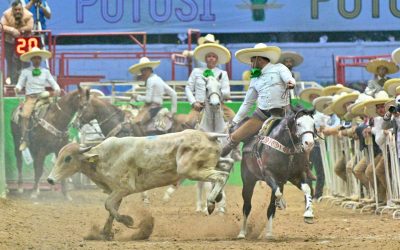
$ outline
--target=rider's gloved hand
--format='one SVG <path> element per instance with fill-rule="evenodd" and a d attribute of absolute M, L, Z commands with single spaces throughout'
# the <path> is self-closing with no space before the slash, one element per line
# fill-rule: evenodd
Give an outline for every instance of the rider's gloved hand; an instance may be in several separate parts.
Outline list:
<path fill-rule="evenodd" d="M 204 105 L 203 104 L 199 102 L 196 102 L 192 104 L 192 106 L 195 110 L 200 112 L 204 107 Z"/>

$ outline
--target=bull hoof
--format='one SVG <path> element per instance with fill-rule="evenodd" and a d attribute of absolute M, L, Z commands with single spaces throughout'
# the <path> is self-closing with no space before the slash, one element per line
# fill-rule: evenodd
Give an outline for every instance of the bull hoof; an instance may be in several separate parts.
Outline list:
<path fill-rule="evenodd" d="M 314 224 L 314 218 L 312 217 L 304 217 L 304 222 L 308 224 Z"/>
<path fill-rule="evenodd" d="M 215 200 L 216 202 L 220 202 L 221 201 L 223 197 L 222 192 L 221 192 L 216 196 Z"/>
<path fill-rule="evenodd" d="M 114 238 L 114 233 L 110 232 L 103 232 L 102 234 L 102 238 L 107 241 L 112 241 Z"/>
<path fill-rule="evenodd" d="M 208 213 L 210 216 L 213 212 L 215 208 L 215 203 L 209 202 L 207 206 Z"/>
<path fill-rule="evenodd" d="M 117 221 L 123 224 L 127 227 L 129 228 L 133 226 L 134 223 L 133 218 L 127 215 L 120 215 L 120 216 Z"/>
<path fill-rule="evenodd" d="M 268 240 L 273 240 L 274 238 L 273 234 L 271 233 L 266 233 L 265 235 L 265 239 Z"/>

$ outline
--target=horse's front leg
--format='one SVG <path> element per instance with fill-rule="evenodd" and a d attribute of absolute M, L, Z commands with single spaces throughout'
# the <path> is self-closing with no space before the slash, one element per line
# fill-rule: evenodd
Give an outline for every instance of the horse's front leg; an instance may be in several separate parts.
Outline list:
<path fill-rule="evenodd" d="M 305 211 L 303 215 L 304 219 L 305 222 L 312 225 L 314 217 L 312 200 L 311 189 L 308 183 L 302 182 L 301 185 L 301 189 L 304 193 L 305 199 Z"/>

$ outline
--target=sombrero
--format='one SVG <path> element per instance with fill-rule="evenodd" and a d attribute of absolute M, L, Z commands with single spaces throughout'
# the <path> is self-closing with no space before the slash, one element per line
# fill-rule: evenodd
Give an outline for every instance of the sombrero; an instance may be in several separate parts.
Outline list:
<path fill-rule="evenodd" d="M 312 87 L 311 88 L 307 88 L 301 91 L 299 94 L 300 99 L 311 103 L 312 101 L 311 99 L 310 101 L 310 96 L 313 95 L 318 95 L 319 98 L 322 94 L 322 88 Z"/>
<path fill-rule="evenodd" d="M 332 111 L 336 114 L 340 116 L 346 115 L 347 109 L 345 106 L 345 104 L 349 103 L 353 103 L 358 98 L 360 94 L 358 91 L 355 91 L 351 93 L 345 93 L 340 94 L 338 98 L 332 102 Z"/>
<path fill-rule="evenodd" d="M 376 111 L 376 105 L 382 104 L 386 104 L 386 103 L 391 101 L 393 99 L 389 98 L 375 98 L 375 99 L 367 101 L 366 102 L 364 105 L 365 106 L 364 111 L 365 115 L 369 116 L 370 117 L 374 117 L 379 116 Z"/>
<path fill-rule="evenodd" d="M 215 36 L 212 34 L 208 34 L 205 36 L 199 37 L 196 44 L 201 45 L 205 43 L 212 43 L 219 44 L 219 40 L 215 40 Z"/>
<path fill-rule="evenodd" d="M 247 64 L 251 64 L 251 58 L 256 56 L 268 58 L 272 64 L 276 63 L 279 59 L 281 54 L 281 50 L 279 47 L 273 46 L 266 46 L 268 45 L 262 43 L 258 43 L 252 48 L 241 49 L 235 53 L 235 57 L 241 62 Z"/>
<path fill-rule="evenodd" d="M 371 100 L 374 98 L 370 96 L 365 94 L 360 94 L 358 99 L 356 100 L 354 104 L 350 105 L 348 108 L 349 113 L 353 116 L 364 116 L 364 109 L 365 105 L 364 105 L 366 101 Z"/>
<path fill-rule="evenodd" d="M 400 63 L 400 48 L 395 49 L 391 54 L 391 57 L 393 61 L 394 62 L 398 64 Z"/>
<path fill-rule="evenodd" d="M 387 68 L 388 70 L 388 74 L 393 74 L 399 71 L 399 68 L 394 62 L 386 60 L 387 59 L 377 58 L 379 59 L 374 59 L 368 62 L 366 66 L 366 70 L 371 73 L 376 74 L 377 72 L 378 67 L 382 66 Z"/>
<path fill-rule="evenodd" d="M 400 85 L 400 78 L 394 78 L 387 80 L 384 84 L 384 89 L 389 95 L 390 96 L 396 96 L 396 90 Z"/>
<path fill-rule="evenodd" d="M 278 62 L 281 63 L 282 63 L 287 59 L 289 58 L 293 60 L 293 67 L 295 67 L 299 65 L 303 62 L 304 58 L 299 53 L 292 51 L 283 51 L 281 54 L 280 58 Z"/>
<path fill-rule="evenodd" d="M 343 86 L 342 84 L 337 84 L 335 85 L 331 85 L 324 88 L 323 87 L 322 94 L 324 96 L 330 96 L 343 92 L 351 92 L 355 91 L 351 89 Z"/>
<path fill-rule="evenodd" d="M 210 53 L 214 53 L 218 56 L 218 60 L 217 64 L 225 64 L 229 62 L 231 58 L 231 55 L 228 49 L 221 45 L 213 43 L 208 43 L 198 46 L 194 51 L 194 55 L 195 59 L 201 61 L 201 62 L 205 62 L 206 55 Z"/>
<path fill-rule="evenodd" d="M 249 82 L 251 79 L 251 74 L 250 70 L 245 70 L 247 71 L 243 71 L 242 76 L 242 80 L 246 82 Z"/>
<path fill-rule="evenodd" d="M 400 93 L 400 86 L 396 88 L 396 95 L 399 95 Z"/>
<path fill-rule="evenodd" d="M 42 60 L 44 60 L 48 59 L 52 57 L 52 53 L 48 51 L 39 49 L 40 48 L 35 47 L 30 50 L 30 51 L 25 53 L 20 56 L 20 60 L 24 62 L 30 62 L 32 58 L 38 56 L 42 58 Z"/>
<path fill-rule="evenodd" d="M 332 101 L 333 97 L 329 96 L 320 96 L 322 97 L 315 98 L 312 103 L 315 109 L 319 112 L 323 112 L 328 106 Z"/>
<path fill-rule="evenodd" d="M 141 59 L 140 57 L 139 63 L 132 65 L 128 70 L 131 74 L 138 75 L 142 74 L 141 73 L 140 70 L 144 68 L 151 68 L 153 69 L 157 67 L 160 63 L 160 61 L 151 61 L 146 57 L 142 57 Z"/>

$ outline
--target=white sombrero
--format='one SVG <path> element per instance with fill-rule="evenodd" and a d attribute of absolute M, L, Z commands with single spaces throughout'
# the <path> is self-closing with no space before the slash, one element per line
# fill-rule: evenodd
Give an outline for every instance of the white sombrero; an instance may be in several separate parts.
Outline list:
<path fill-rule="evenodd" d="M 351 93 L 345 93 L 347 92 L 341 93 L 334 101 L 333 99 L 332 107 L 331 107 L 333 112 L 339 116 L 341 116 L 345 115 L 347 111 L 347 107 L 345 107 L 346 104 L 350 104 L 350 105 L 356 101 L 354 100 L 357 100 L 360 94 L 358 91 L 355 91 Z"/>
<path fill-rule="evenodd" d="M 322 95 L 325 96 L 330 96 L 343 92 L 347 92 L 349 93 L 355 91 L 351 89 L 343 86 L 342 84 L 335 84 L 337 85 L 332 85 L 325 87 L 322 91 Z"/>
<path fill-rule="evenodd" d="M 394 78 L 387 80 L 384 84 L 384 89 L 389 95 L 390 96 L 396 96 L 396 90 L 400 85 L 400 78 Z"/>
<path fill-rule="evenodd" d="M 142 57 L 141 59 L 140 57 L 139 63 L 132 65 L 128 70 L 131 74 L 138 75 L 142 74 L 140 73 L 141 69 L 146 68 L 151 68 L 153 69 L 160 65 L 160 61 L 151 61 L 146 57 Z"/>
<path fill-rule="evenodd" d="M 197 43 L 199 45 L 201 45 L 205 43 L 210 43 L 219 44 L 219 40 L 215 40 L 215 36 L 212 34 L 207 34 L 207 35 L 203 37 L 203 36 L 198 38 Z"/>
<path fill-rule="evenodd" d="M 322 94 L 322 88 L 312 87 L 311 88 L 307 88 L 301 91 L 299 94 L 300 99 L 311 103 L 312 101 L 311 99 L 310 101 L 310 96 L 313 95 L 318 95 L 319 98 Z"/>
<path fill-rule="evenodd" d="M 364 115 L 364 106 L 359 106 L 362 105 L 365 101 L 373 99 L 374 98 L 370 96 L 363 93 L 361 93 L 355 101 L 355 102 L 347 107 L 347 112 L 344 116 L 344 117 L 346 120 L 350 120 L 358 116 L 363 115 Z M 358 108 L 358 110 L 353 110 L 354 107 L 358 107 Z M 358 111 L 356 112 L 353 111 Z"/>
<path fill-rule="evenodd" d="M 366 115 L 370 117 L 375 117 L 380 115 L 378 113 L 377 115 L 376 106 L 376 105 L 385 104 L 388 102 L 392 101 L 392 99 L 390 98 L 375 98 L 375 99 L 367 101 L 366 100 L 364 111 L 365 115 Z"/>
<path fill-rule="evenodd" d="M 304 58 L 299 53 L 292 51 L 282 51 L 279 61 L 279 63 L 283 63 L 285 60 L 289 58 L 293 60 L 293 67 L 295 67 L 299 65 L 303 62 Z"/>
<path fill-rule="evenodd" d="M 205 63 L 206 54 L 212 53 L 216 54 L 218 56 L 218 60 L 217 64 L 225 64 L 229 62 L 231 58 L 231 55 L 228 49 L 221 45 L 213 43 L 208 43 L 198 46 L 194 51 L 194 55 L 195 59 Z"/>
<path fill-rule="evenodd" d="M 44 60 L 48 59 L 52 57 L 52 53 L 48 51 L 39 49 L 40 48 L 35 47 L 30 50 L 30 51 L 25 53 L 20 56 L 20 60 L 24 62 L 30 62 L 32 58 L 38 56 L 42 58 L 42 60 Z"/>
<path fill-rule="evenodd" d="M 279 59 L 281 54 L 281 50 L 279 47 L 273 46 L 268 46 L 265 44 L 261 43 L 254 45 L 254 48 L 250 48 L 242 49 L 238 51 L 235 53 L 235 57 L 241 62 L 247 64 L 251 64 L 251 58 L 259 56 L 260 57 L 264 57 L 269 59 L 272 64 L 277 63 Z"/>
<path fill-rule="evenodd" d="M 400 48 L 395 49 L 391 54 L 391 57 L 393 61 L 394 62 L 398 64 L 400 63 Z"/>
<path fill-rule="evenodd" d="M 399 68 L 394 62 L 386 60 L 387 59 L 377 58 L 379 59 L 374 59 L 368 62 L 366 66 L 366 70 L 371 73 L 376 74 L 377 74 L 377 69 L 382 66 L 387 68 L 388 70 L 388 74 L 393 74 L 399 71 Z"/>
<path fill-rule="evenodd" d="M 332 101 L 333 97 L 329 96 L 320 96 L 322 97 L 315 98 L 312 103 L 315 109 L 319 112 L 325 113 L 324 112 L 324 111 L 329 105 Z"/>

